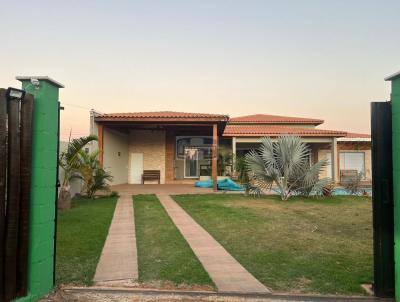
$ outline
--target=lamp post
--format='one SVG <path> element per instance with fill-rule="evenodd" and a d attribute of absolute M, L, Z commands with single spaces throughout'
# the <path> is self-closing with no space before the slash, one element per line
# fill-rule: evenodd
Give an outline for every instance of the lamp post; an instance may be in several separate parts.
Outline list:
<path fill-rule="evenodd" d="M 8 101 L 13 100 L 22 100 L 25 96 L 26 92 L 23 90 L 10 87 L 6 90 L 6 98 Z"/>

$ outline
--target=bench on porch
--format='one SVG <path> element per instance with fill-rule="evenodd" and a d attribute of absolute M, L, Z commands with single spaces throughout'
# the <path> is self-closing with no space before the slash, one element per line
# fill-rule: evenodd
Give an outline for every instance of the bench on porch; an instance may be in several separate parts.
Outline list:
<path fill-rule="evenodd" d="M 156 180 L 158 181 L 158 184 L 160 184 L 160 170 L 143 170 L 142 179 L 142 184 L 144 184 L 147 179 L 149 181 Z"/>

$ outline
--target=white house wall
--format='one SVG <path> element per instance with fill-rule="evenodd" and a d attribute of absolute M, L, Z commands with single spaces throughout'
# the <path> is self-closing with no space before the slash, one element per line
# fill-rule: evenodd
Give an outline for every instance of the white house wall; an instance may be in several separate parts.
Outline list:
<path fill-rule="evenodd" d="M 104 127 L 103 147 L 104 151 L 103 156 L 103 165 L 104 169 L 110 173 L 113 177 L 112 185 L 123 184 L 128 183 L 128 166 L 129 152 L 128 154 L 129 146 L 129 138 L 128 134 L 124 134 L 120 132 Z"/>
<path fill-rule="evenodd" d="M 160 181 L 163 185 L 165 183 L 166 151 L 166 132 L 163 130 L 131 130 L 129 139 L 130 143 L 129 149 L 129 153 L 143 153 L 143 170 L 160 170 Z"/>

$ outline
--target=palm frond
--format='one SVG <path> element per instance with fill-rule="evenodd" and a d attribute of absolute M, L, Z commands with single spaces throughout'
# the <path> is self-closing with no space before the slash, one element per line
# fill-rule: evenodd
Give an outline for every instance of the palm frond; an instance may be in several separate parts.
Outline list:
<path fill-rule="evenodd" d="M 97 140 L 97 136 L 93 135 L 89 135 L 89 136 L 73 139 L 68 145 L 67 150 L 61 153 L 61 161 L 63 161 L 67 163 L 69 163 L 69 165 L 73 166 L 76 164 L 78 153 L 90 142 Z"/>
<path fill-rule="evenodd" d="M 281 136 L 275 142 L 270 138 L 262 138 L 261 145 L 257 150 L 252 150 L 245 156 L 245 160 L 251 185 L 255 187 L 251 191 L 259 193 L 271 188 L 274 182 L 278 187 L 283 201 L 293 195 L 303 195 L 308 196 L 311 194 L 319 195 L 323 190 L 324 186 L 331 181 L 327 179 L 320 179 L 320 173 L 328 164 L 328 160 L 322 160 L 311 166 L 309 160 L 311 155 L 311 151 L 307 144 L 298 136 Z"/>

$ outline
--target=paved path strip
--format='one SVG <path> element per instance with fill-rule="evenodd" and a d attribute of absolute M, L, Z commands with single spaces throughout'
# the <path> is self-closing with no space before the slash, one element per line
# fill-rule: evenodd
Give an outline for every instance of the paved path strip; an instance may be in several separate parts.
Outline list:
<path fill-rule="evenodd" d="M 136 240 L 134 221 L 133 203 L 131 195 L 123 195 L 118 199 L 117 203 L 109 230 L 96 271 L 94 278 L 95 282 L 115 281 L 117 280 L 138 279 L 137 255 Z"/>
<path fill-rule="evenodd" d="M 157 196 L 171 218 L 184 237 L 215 284 L 220 292 L 264 293 L 271 292 L 253 276 L 235 259 L 207 232 L 188 215 L 169 195 L 161 194 L 157 194 Z"/>

